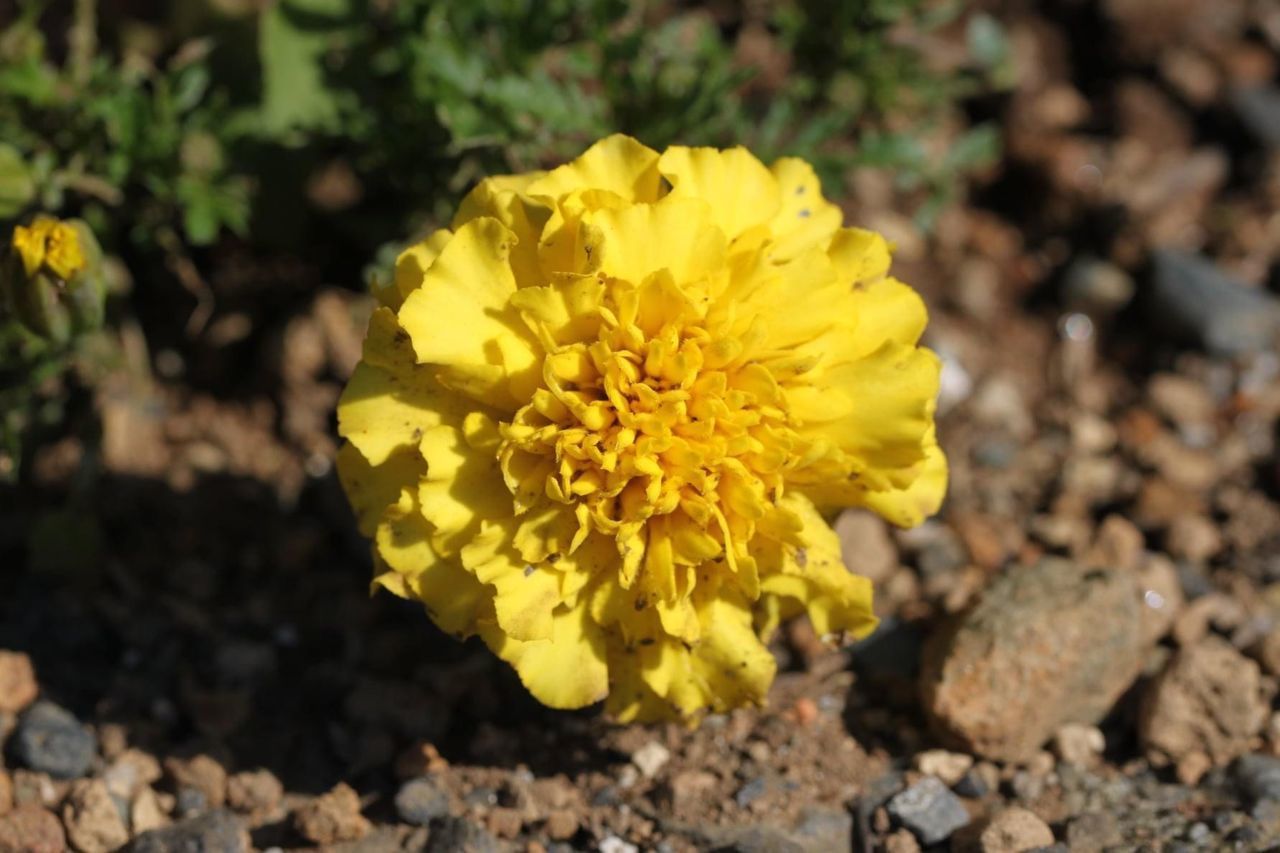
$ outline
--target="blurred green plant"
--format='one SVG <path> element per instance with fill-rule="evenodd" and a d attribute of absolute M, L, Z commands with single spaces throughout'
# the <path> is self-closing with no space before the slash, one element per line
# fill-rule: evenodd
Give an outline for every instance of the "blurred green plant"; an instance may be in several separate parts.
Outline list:
<path fill-rule="evenodd" d="M 146 287 L 171 279 L 186 287 L 217 268 L 220 241 L 237 240 L 252 253 L 291 252 L 346 277 L 361 258 L 384 275 L 395 252 L 387 238 L 407 238 L 441 222 L 468 185 L 484 173 L 527 170 L 559 162 L 606 134 L 622 130 L 658 148 L 674 143 L 747 146 L 766 160 L 792 153 L 815 163 L 830 195 L 839 199 L 850 168 L 869 165 L 892 173 L 899 187 L 918 196 L 917 221 L 924 227 L 956 196 L 965 176 L 997 156 L 997 133 L 982 125 L 958 132 L 941 155 L 927 143 L 940 128 L 963 127 L 959 103 L 1010 83 L 1009 47 L 1000 23 L 959 0 L 801 0 L 711 7 L 625 0 L 187 0 L 152 5 L 136 20 L 117 13 L 99 20 L 96 0 L 18 0 L 19 14 L 0 34 L 0 240 L 20 220 L 37 211 L 85 220 L 109 254 L 146 266 Z M 36 369 L 11 347 L 0 352 L 0 394 L 12 394 L 13 375 L 57 371 L 57 358 Z M 203 319 L 210 296 L 194 293 Z"/>

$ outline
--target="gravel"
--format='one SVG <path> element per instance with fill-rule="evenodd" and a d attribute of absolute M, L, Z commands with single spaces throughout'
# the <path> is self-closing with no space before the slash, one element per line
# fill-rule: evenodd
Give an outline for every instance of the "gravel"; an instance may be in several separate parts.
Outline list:
<path fill-rule="evenodd" d="M 69 712 L 51 702 L 41 701 L 31 706 L 21 718 L 13 739 L 14 756 L 23 765 L 33 770 L 46 773 L 56 779 L 70 780 L 83 776 L 90 770 L 96 751 L 96 741 L 92 733 Z"/>
<path fill-rule="evenodd" d="M 926 777 L 889 800 L 887 807 L 889 815 L 896 821 L 910 830 L 925 845 L 937 844 L 949 838 L 953 832 L 967 825 L 970 821 L 969 815 L 960 799 L 939 780 L 934 777 Z"/>
<path fill-rule="evenodd" d="M 448 816 L 450 809 L 448 794 L 428 776 L 407 781 L 400 789 L 395 798 L 396 812 L 402 820 L 413 825 L 424 826 L 434 820 Z"/>

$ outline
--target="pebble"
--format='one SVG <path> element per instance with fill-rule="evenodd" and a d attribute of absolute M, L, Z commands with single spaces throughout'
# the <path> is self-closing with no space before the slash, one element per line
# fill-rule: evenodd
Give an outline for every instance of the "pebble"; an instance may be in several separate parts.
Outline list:
<path fill-rule="evenodd" d="M 1261 754 L 1250 754 L 1242 757 L 1235 762 L 1233 769 L 1234 781 L 1242 796 L 1250 802 L 1265 800 L 1280 801 L 1280 758 Z"/>
<path fill-rule="evenodd" d="M 1257 86 L 1238 89 L 1232 95 L 1230 101 L 1242 123 L 1259 141 L 1273 148 L 1280 148 L 1280 89 L 1273 86 Z"/>
<path fill-rule="evenodd" d="M 963 778 L 973 765 L 974 760 L 971 755 L 939 749 L 934 749 L 916 754 L 914 761 L 915 768 L 927 776 L 936 776 L 948 786 L 954 786 Z"/>
<path fill-rule="evenodd" d="M 345 783 L 339 783 L 332 790 L 310 801 L 296 812 L 294 818 L 295 827 L 304 838 L 317 844 L 325 845 L 340 841 L 358 840 L 369 832 L 371 824 L 361 813 L 361 805 L 357 793 Z"/>
<path fill-rule="evenodd" d="M 653 779 L 670 760 L 671 756 L 669 750 L 658 741 L 649 741 L 634 752 L 631 757 L 632 762 L 646 779 Z"/>
<path fill-rule="evenodd" d="M 970 817 L 961 800 L 936 777 L 926 777 L 890 799 L 887 804 L 887 811 L 893 819 L 913 832 L 924 846 L 940 843 L 950 837 L 952 833 L 970 823 Z"/>
<path fill-rule="evenodd" d="M 1059 729 L 1054 735 L 1053 746 L 1055 754 L 1064 762 L 1080 767 L 1088 767 L 1097 763 L 1106 747 L 1105 737 L 1100 729 L 1095 726 L 1076 724 L 1068 724 Z"/>
<path fill-rule="evenodd" d="M 135 838 L 130 849 L 130 853 L 242 853 L 251 849 L 248 832 L 232 814 L 225 810 L 217 810 L 201 816 L 178 822 L 166 827 L 145 832 Z"/>
<path fill-rule="evenodd" d="M 170 824 L 170 819 L 162 807 L 158 796 L 152 788 L 146 787 L 137 792 L 132 801 L 129 808 L 129 825 L 133 833 L 137 834 L 164 827 Z"/>
<path fill-rule="evenodd" d="M 1265 722 L 1268 710 L 1260 695 L 1261 679 L 1257 663 L 1244 657 L 1225 641 L 1209 635 L 1195 645 L 1180 650 L 1145 692 L 1139 714 L 1138 737 L 1152 760 L 1179 763 L 1185 760 L 1197 761 L 1196 754 L 1206 756 L 1213 764 L 1222 765 L 1245 753 Z"/>
<path fill-rule="evenodd" d="M 639 853 L 639 847 L 624 840 L 615 835 L 609 835 L 600 842 L 599 847 L 599 853 Z"/>
<path fill-rule="evenodd" d="M 841 849 L 848 844 L 853 832 L 853 815 L 845 808 L 836 808 L 811 807 L 803 812 L 791 835 L 803 849 L 817 853 Z"/>
<path fill-rule="evenodd" d="M 548 813 L 545 824 L 545 828 L 549 838 L 556 841 L 564 841 L 570 839 L 577 833 L 579 826 L 579 819 L 573 812 L 567 809 L 557 809 Z"/>
<path fill-rule="evenodd" d="M 1080 256 L 1071 262 L 1063 276 L 1063 304 L 1072 311 L 1082 311 L 1096 317 L 1105 317 L 1113 315 L 1122 309 L 1132 300 L 1135 290 L 1135 284 L 1132 277 L 1122 269 L 1111 263 L 1091 256 Z"/>
<path fill-rule="evenodd" d="M 58 779 L 73 779 L 86 775 L 93 761 L 97 749 L 94 735 L 68 711 L 48 701 L 40 701 L 31 706 L 21 717 L 13 738 L 14 756 L 25 766 Z"/>
<path fill-rule="evenodd" d="M 395 808 L 400 818 L 408 823 L 419 826 L 425 826 L 431 821 L 449 815 L 450 805 L 447 793 L 429 776 L 408 781 L 402 785 L 395 797 Z"/>
<path fill-rule="evenodd" d="M 283 785 L 275 775 L 266 769 L 240 772 L 229 776 L 226 783 L 226 803 L 234 810 L 240 813 L 261 817 L 269 816 L 279 808 L 284 794 Z"/>
<path fill-rule="evenodd" d="M 497 840 L 482 826 L 465 818 L 453 817 L 445 817 L 431 830 L 424 853 L 457 853 L 462 850 L 468 853 L 499 853 L 500 849 Z"/>
<path fill-rule="evenodd" d="M 859 509 L 851 509 L 843 512 L 836 519 L 833 528 L 840 540 L 842 556 L 846 565 L 857 574 L 868 578 L 874 583 L 884 583 L 898 566 L 898 552 L 885 521 L 873 513 Z"/>
<path fill-rule="evenodd" d="M 884 842 L 885 853 L 918 853 L 921 849 L 919 843 L 909 829 L 904 828 L 896 831 L 887 836 Z"/>
<path fill-rule="evenodd" d="M 1201 256 L 1171 249 L 1160 249 L 1153 252 L 1154 272 L 1151 293 L 1151 316 L 1160 329 L 1176 340 L 1201 346 L 1213 355 L 1228 357 L 1266 350 L 1272 345 L 1280 325 L 1280 306 L 1273 297 L 1230 278 L 1213 262 Z"/>
<path fill-rule="evenodd" d="M 101 779 L 77 780 L 72 786 L 62 808 L 62 816 L 68 838 L 73 846 L 83 853 L 107 853 L 123 846 L 129 839 L 129 833 L 105 783 Z"/>
<path fill-rule="evenodd" d="M 1066 828 L 1065 839 L 1070 850 L 1091 851 L 1099 851 L 1117 844 L 1121 841 L 1121 833 L 1117 818 L 1109 812 L 1096 811 L 1083 813 L 1070 820 Z"/>
<path fill-rule="evenodd" d="M 0 649 L 0 712 L 11 713 L 19 713 L 26 709 L 38 696 L 39 688 L 29 656 L 23 653 Z"/>
<path fill-rule="evenodd" d="M 1109 568 L 1088 568 L 1060 558 L 1046 558 L 1034 566 L 1010 569 L 990 584 L 975 607 L 933 635 L 926 646 L 921 680 L 923 703 L 937 733 L 962 749 L 994 760 L 1021 761 L 1030 758 L 1059 728 L 1069 723 L 1093 724 L 1101 719 L 1140 673 L 1149 643 L 1143 629 L 1141 596 L 1133 574 Z"/>
<path fill-rule="evenodd" d="M 33 804 L 22 804 L 0 819 L 0 851 L 20 851 L 24 853 L 62 853 L 66 848 L 66 837 L 62 826 L 56 815 L 44 808 Z"/>
<path fill-rule="evenodd" d="M 1054 844 L 1055 840 L 1052 830 L 1042 819 L 1027 809 L 1012 807 L 1000 811 L 982 823 L 969 828 L 957 836 L 954 848 L 961 851 L 970 850 L 985 853 L 1021 853 Z"/>
<path fill-rule="evenodd" d="M 765 794 L 767 790 L 767 783 L 764 777 L 756 777 L 745 784 L 735 793 L 734 800 L 740 808 L 745 808 Z"/>
<path fill-rule="evenodd" d="M 199 810 L 220 808 L 226 803 L 227 783 L 227 772 L 214 758 L 204 754 L 199 754 L 187 759 L 172 757 L 164 761 L 164 767 L 180 797 L 187 790 L 197 791 L 204 799 L 204 807 Z"/>
<path fill-rule="evenodd" d="M 141 787 L 157 782 L 163 775 L 159 762 L 152 755 L 136 749 L 126 748 L 118 754 L 104 772 L 102 777 L 110 793 L 125 800 L 130 800 Z"/>

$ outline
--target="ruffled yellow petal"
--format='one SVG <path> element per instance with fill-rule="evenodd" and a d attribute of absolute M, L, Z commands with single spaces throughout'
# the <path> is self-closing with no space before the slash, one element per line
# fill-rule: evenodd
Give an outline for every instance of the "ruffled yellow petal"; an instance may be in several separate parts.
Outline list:
<path fill-rule="evenodd" d="M 485 217 L 496 219 L 517 237 L 510 255 L 510 263 L 518 287 L 525 287 L 540 283 L 543 277 L 538 248 L 544 226 L 552 213 L 552 206 L 529 196 L 523 191 L 531 181 L 517 181 L 518 175 L 483 179 L 463 200 L 451 226 L 456 230 L 474 220 Z"/>
<path fill-rule="evenodd" d="M 861 504 L 878 513 L 895 525 L 906 528 L 917 526 L 938 511 L 945 495 L 948 481 L 948 468 L 945 456 L 938 445 L 931 429 L 925 444 L 925 458 L 917 467 L 910 484 L 901 489 L 868 490 L 862 497 Z"/>
<path fill-rule="evenodd" d="M 399 326 L 389 309 L 379 308 L 374 312 L 364 346 L 364 360 L 356 366 L 338 403 L 338 430 L 372 466 L 382 465 L 393 452 L 416 446 L 424 431 L 445 422 L 460 420 L 464 412 L 475 405 L 439 384 L 430 369 L 416 365 L 408 336 Z"/>
<path fill-rule="evenodd" d="M 784 541 L 769 543 L 762 554 L 762 561 L 767 567 L 761 581 L 761 590 L 763 594 L 793 601 L 806 609 L 819 636 L 848 633 L 857 638 L 869 635 L 877 623 L 872 607 L 872 585 L 868 579 L 851 573 L 843 564 L 839 539 L 807 498 L 792 494 L 779 501 L 778 510 L 795 520 Z"/>
<path fill-rule="evenodd" d="M 552 630 L 550 639 L 528 642 L 518 640 L 501 630 L 495 622 L 481 622 L 480 635 L 497 655 L 515 668 L 523 684 L 540 701 L 551 708 L 566 709 L 581 708 L 604 699 L 609 689 L 609 674 L 606 662 L 606 647 L 604 635 L 596 624 L 591 620 L 585 607 L 573 609 L 561 607 L 552 612 Z"/>
<path fill-rule="evenodd" d="M 773 164 L 770 170 L 777 182 L 780 194 L 780 208 L 769 224 L 769 232 L 772 237 L 771 257 L 778 261 L 790 259 L 810 249 L 825 249 L 841 225 L 842 217 L 840 209 L 822 196 L 821 185 L 812 167 L 800 158 L 782 158 Z"/>
<path fill-rule="evenodd" d="M 710 208 L 703 200 L 670 196 L 654 204 L 640 204 L 620 209 L 602 209 L 587 214 L 583 221 L 599 229 L 602 253 L 600 272 L 638 285 L 658 270 L 668 270 L 675 281 L 680 283 L 697 281 L 724 264 L 726 249 L 724 234 L 714 226 Z"/>
<path fill-rule="evenodd" d="M 550 171 L 528 185 L 525 190 L 530 196 L 546 196 L 556 200 L 576 190 L 597 189 L 616 194 L 629 202 L 652 202 L 657 200 L 660 178 L 657 167 L 659 154 L 633 139 L 619 133 L 598 141 L 576 160 Z"/>
<path fill-rule="evenodd" d="M 439 229 L 424 239 L 404 249 L 396 259 L 393 290 L 384 289 L 383 304 L 397 311 L 408 296 L 422 285 L 426 273 L 452 236 L 452 232 L 446 229 Z"/>
<path fill-rule="evenodd" d="M 511 497 L 504 487 L 498 461 L 493 455 L 476 452 L 470 447 L 462 430 L 446 425 L 440 425 L 424 431 L 418 448 L 426 463 L 427 471 L 420 483 L 417 494 L 422 516 L 433 525 L 433 545 L 444 554 L 455 554 L 479 533 L 481 521 L 511 515 Z"/>
<path fill-rule="evenodd" d="M 364 536 L 373 536 L 378 524 L 387 508 L 398 500 L 402 490 L 416 483 L 425 472 L 425 463 L 416 453 L 408 452 L 389 459 L 379 466 L 371 466 L 353 444 L 344 443 L 338 452 L 336 463 L 337 475 L 356 515 L 358 528 Z"/>
<path fill-rule="evenodd" d="M 467 223 L 459 229 L 427 271 L 422 286 L 409 295 L 399 313 L 399 321 L 410 336 L 418 361 L 442 366 L 438 374 L 443 383 L 488 405 L 511 411 L 536 387 L 539 349 L 508 302 L 517 287 L 509 260 L 516 237 L 496 219 L 482 218 Z"/>
<path fill-rule="evenodd" d="M 713 220 L 730 241 L 754 226 L 769 222 L 782 207 L 777 178 L 745 148 L 739 147 L 723 151 L 711 148 L 690 148 L 673 145 L 663 153 L 658 163 L 659 172 L 672 184 L 672 197 L 701 199 L 711 207 Z"/>

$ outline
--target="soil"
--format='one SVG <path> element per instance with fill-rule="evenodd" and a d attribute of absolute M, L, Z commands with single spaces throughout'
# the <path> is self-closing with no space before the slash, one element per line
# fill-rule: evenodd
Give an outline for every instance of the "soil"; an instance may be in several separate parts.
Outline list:
<path fill-rule="evenodd" d="M 917 530 L 891 533 L 861 514 L 841 521 L 849 565 L 874 567 L 882 629 L 855 648 L 829 649 L 800 621 L 774 644 L 781 670 L 766 708 L 710 717 L 700 728 L 613 726 L 598 711 L 550 712 L 528 697 L 511 671 L 476 642 L 459 643 L 435 630 L 418 607 L 368 591 L 369 559 L 333 473 L 334 402 L 358 355 L 369 299 L 296 259 L 250 256 L 232 246 L 210 279 L 215 309 L 201 333 L 175 340 L 154 311 L 120 330 L 128 361 L 95 387 L 90 419 L 38 450 L 34 482 L 0 498 L 0 650 L 0 788 L 0 849 L 116 849 L 127 836 L 136 849 L 238 849 L 246 835 L 254 848 L 598 850 L 913 850 L 936 836 L 896 797 L 922 791 L 924 822 L 962 806 L 969 825 L 943 835 L 939 849 L 1019 850 L 1053 843 L 1068 850 L 1280 850 L 1280 671 L 1280 366 L 1272 317 L 1280 288 L 1280 9 L 1265 0 L 1005 3 L 1019 88 L 970 103 L 971 119 L 1000 121 L 1006 155 L 922 237 L 903 214 L 916 200 L 873 171 L 849 175 L 846 220 L 891 232 L 899 242 L 894 274 L 920 288 L 932 310 L 927 341 L 946 361 L 938 429 L 953 470 L 942 514 Z M 920 684 L 923 649 L 946 660 L 949 637 L 996 580 L 1040 565 L 1047 556 L 1123 574 L 1145 607 L 1138 629 L 1118 632 L 1135 662 L 1099 703 L 1084 679 L 1021 683 L 1013 705 L 996 677 L 962 699 L 995 708 L 1018 755 L 987 746 L 939 718 L 936 685 Z M 94 738 L 78 782 L 58 775 L 79 756 L 31 752 L 20 737 L 36 696 L 69 710 Z M 1092 617 L 1064 606 L 1051 624 L 1067 634 Z M 402 784 L 426 776 L 444 798 L 422 789 L 396 803 Z M 1036 735 L 1017 728 L 1053 712 L 1062 726 Z M 41 739 L 38 750 L 73 749 L 80 739 Z M 1183 296 L 1210 294 L 1188 313 Z"/>

